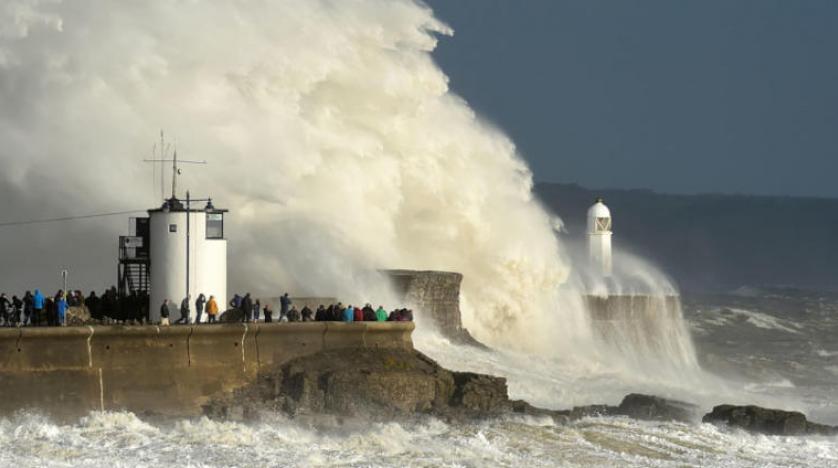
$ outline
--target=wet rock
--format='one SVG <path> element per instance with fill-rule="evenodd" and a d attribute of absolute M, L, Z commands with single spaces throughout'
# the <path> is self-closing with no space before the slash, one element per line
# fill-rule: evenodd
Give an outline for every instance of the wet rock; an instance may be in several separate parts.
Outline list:
<path fill-rule="evenodd" d="M 706 423 L 722 424 L 743 429 L 749 432 L 772 435 L 838 434 L 838 428 L 809 422 L 804 414 L 796 411 L 788 411 L 764 408 L 752 405 L 740 406 L 726 404 L 713 407 L 712 412 L 706 414 L 701 420 Z"/>
<path fill-rule="evenodd" d="M 698 415 L 698 407 L 692 404 L 680 401 L 667 399 L 651 395 L 637 394 L 628 394 L 622 401 L 613 414 L 625 415 L 637 419 L 646 420 L 669 421 L 691 422 L 696 420 Z"/>
<path fill-rule="evenodd" d="M 454 372 L 453 376 L 455 386 L 453 394 L 449 402 L 449 406 L 461 408 L 465 410 L 483 414 L 499 413 L 510 410 L 510 402 L 508 398 L 506 379 L 502 378 L 467 372 Z"/>
<path fill-rule="evenodd" d="M 237 309 L 229 309 L 220 314 L 218 321 L 225 323 L 244 322 L 244 313 L 241 309 Z"/>
<path fill-rule="evenodd" d="M 72 307 L 68 307 L 65 312 L 65 322 L 67 326 L 78 326 L 95 324 L 99 322 L 93 319 L 92 318 L 87 306 L 74 306 Z"/>

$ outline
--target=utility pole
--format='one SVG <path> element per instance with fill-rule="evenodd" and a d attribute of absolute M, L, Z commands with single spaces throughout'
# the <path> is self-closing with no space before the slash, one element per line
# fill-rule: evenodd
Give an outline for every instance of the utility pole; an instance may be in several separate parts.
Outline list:
<path fill-rule="evenodd" d="M 190 226 L 191 210 L 191 204 L 190 193 L 187 189 L 186 194 L 186 263 L 186 296 L 192 301 L 189 293 L 190 289 L 190 246 L 191 230 Z"/>

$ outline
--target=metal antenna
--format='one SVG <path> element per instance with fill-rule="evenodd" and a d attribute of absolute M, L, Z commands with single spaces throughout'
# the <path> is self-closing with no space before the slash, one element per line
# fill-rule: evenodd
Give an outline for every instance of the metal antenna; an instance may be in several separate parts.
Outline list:
<path fill-rule="evenodd" d="M 144 162 L 160 162 L 161 164 L 165 162 L 172 162 L 172 191 L 171 198 L 176 199 L 177 176 L 181 174 L 181 170 L 178 166 L 179 163 L 184 164 L 208 164 L 205 160 L 198 161 L 196 160 L 179 160 L 177 156 L 177 150 L 175 149 L 171 159 L 166 159 L 166 153 L 169 151 L 161 152 L 161 157 L 157 159 L 145 159 Z M 161 148 L 169 149 L 168 147 L 164 142 L 163 133 L 161 129 Z M 164 181 L 162 167 L 161 169 L 161 196 L 162 194 L 162 189 Z"/>

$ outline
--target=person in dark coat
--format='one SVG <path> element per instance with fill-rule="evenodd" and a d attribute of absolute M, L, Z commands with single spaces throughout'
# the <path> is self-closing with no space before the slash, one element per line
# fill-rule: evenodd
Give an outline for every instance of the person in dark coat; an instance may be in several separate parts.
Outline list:
<path fill-rule="evenodd" d="M 45 304 L 45 314 L 47 319 L 47 323 L 49 327 L 57 326 L 57 313 L 55 301 L 52 297 L 47 297 Z"/>
<path fill-rule="evenodd" d="M 246 293 L 246 295 L 241 299 L 240 308 L 242 312 L 242 322 L 250 322 L 252 319 L 253 304 L 250 293 Z"/>
<path fill-rule="evenodd" d="M 188 294 L 182 301 L 180 307 L 180 315 L 179 319 L 174 324 L 190 324 L 190 317 L 189 319 L 190 312 L 190 297 Z"/>
<path fill-rule="evenodd" d="M 363 320 L 366 321 L 376 321 L 376 318 L 375 311 L 371 306 L 371 304 L 367 303 L 362 310 L 363 316 Z"/>
<path fill-rule="evenodd" d="M 263 311 L 264 319 L 265 323 L 272 323 L 273 311 L 271 304 L 268 302 L 263 309 Z"/>
<path fill-rule="evenodd" d="M 169 315 L 170 317 L 169 300 L 165 298 L 161 306 L 160 311 L 161 323 L 160 321 L 161 326 L 169 326 Z"/>
<path fill-rule="evenodd" d="M 23 325 L 33 325 L 33 319 L 32 315 L 33 311 L 33 297 L 30 291 L 27 290 L 24 295 L 23 301 L 24 305 L 23 304 L 24 320 Z"/>
<path fill-rule="evenodd" d="M 233 298 L 231 300 L 228 305 L 232 308 L 236 309 L 240 308 L 241 300 L 241 296 L 238 294 L 234 294 Z"/>
<path fill-rule="evenodd" d="M 23 301 L 15 295 L 13 295 L 12 300 L 12 315 L 11 313 L 12 320 L 12 324 L 15 325 L 19 324 L 21 320 L 21 315 L 23 307 Z"/>
<path fill-rule="evenodd" d="M 287 315 L 289 322 L 298 322 L 301 320 L 301 316 L 300 311 L 297 310 L 295 306 L 291 306 L 291 309 L 289 310 Z"/>
<path fill-rule="evenodd" d="M 315 313 L 315 321 L 325 321 L 326 319 L 327 313 L 327 309 L 321 303 Z"/>
<path fill-rule="evenodd" d="M 0 319 L 3 323 L 3 326 L 9 326 L 9 318 L 11 306 L 12 305 L 4 292 L 0 296 Z"/>
<path fill-rule="evenodd" d="M 100 320 L 102 319 L 100 304 L 100 300 L 96 295 L 95 291 L 91 291 L 89 296 L 85 300 L 85 305 L 88 309 L 93 319 Z"/>
<path fill-rule="evenodd" d="M 280 313 L 283 315 L 288 315 L 290 308 L 292 302 L 288 295 L 287 291 L 280 298 L 280 302 L 281 308 Z"/>
<path fill-rule="evenodd" d="M 195 304 L 196 310 L 196 318 L 195 323 L 200 325 L 202 316 L 206 302 L 206 298 L 203 293 L 200 293 L 197 299 Z"/>
<path fill-rule="evenodd" d="M 313 312 L 306 304 L 301 311 L 301 313 L 302 321 L 306 322 L 313 321 Z"/>
<path fill-rule="evenodd" d="M 326 321 L 341 321 L 342 319 L 341 315 L 343 311 L 339 309 L 339 305 L 332 304 L 327 308 Z"/>

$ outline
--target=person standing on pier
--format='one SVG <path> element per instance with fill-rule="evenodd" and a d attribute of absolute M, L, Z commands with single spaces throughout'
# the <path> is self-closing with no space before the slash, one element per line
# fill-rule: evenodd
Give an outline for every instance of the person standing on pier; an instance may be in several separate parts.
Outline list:
<path fill-rule="evenodd" d="M 23 325 L 34 325 L 33 310 L 33 296 L 30 291 L 27 290 L 24 295 L 23 301 L 24 305 L 23 307 L 24 315 L 24 320 Z"/>
<path fill-rule="evenodd" d="M 55 306 L 57 321 L 56 326 L 65 326 L 65 316 L 68 305 L 67 303 L 66 294 L 63 290 L 59 290 L 55 298 Z"/>
<path fill-rule="evenodd" d="M 11 302 L 8 299 L 5 293 L 1 293 L 0 296 L 0 320 L 2 320 L 4 326 L 9 326 L 9 310 L 11 306 Z"/>
<path fill-rule="evenodd" d="M 45 304 L 45 299 L 39 289 L 35 289 L 35 292 L 33 296 L 33 316 L 32 321 L 35 326 L 40 325 L 41 320 L 43 320 L 43 311 Z"/>
<path fill-rule="evenodd" d="M 289 312 L 290 306 L 292 302 L 288 295 L 287 291 L 281 296 L 280 301 L 281 308 L 280 313 L 281 316 L 287 316 Z"/>
<path fill-rule="evenodd" d="M 201 292 L 196 300 L 196 316 L 195 323 L 200 324 L 206 301 L 206 297 Z"/>
<path fill-rule="evenodd" d="M 246 323 L 251 322 L 253 313 L 253 302 L 249 292 L 244 295 L 241 301 L 240 307 L 242 312 L 242 321 Z"/>
<path fill-rule="evenodd" d="M 218 305 L 216 301 L 215 296 L 211 295 L 207 304 L 206 309 L 208 318 L 207 323 L 215 323 L 219 311 L 218 309 Z"/>
<path fill-rule="evenodd" d="M 160 309 L 160 315 L 161 319 L 160 324 L 162 326 L 169 326 L 170 324 L 169 318 L 170 314 L 169 305 L 169 299 L 164 299 L 163 303 Z"/>
<path fill-rule="evenodd" d="M 189 314 L 190 316 L 190 297 L 188 294 L 182 301 L 180 307 L 180 315 L 179 319 L 174 324 L 190 324 Z"/>

